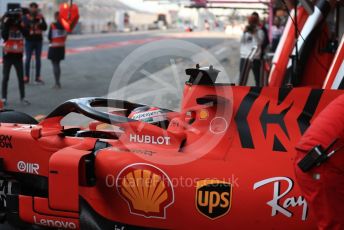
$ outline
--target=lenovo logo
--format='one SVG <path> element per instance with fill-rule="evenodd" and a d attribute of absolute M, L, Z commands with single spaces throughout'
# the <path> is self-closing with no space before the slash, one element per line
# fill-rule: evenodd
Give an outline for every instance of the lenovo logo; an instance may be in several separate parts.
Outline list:
<path fill-rule="evenodd" d="M 57 220 L 52 220 L 41 218 L 42 219 L 35 217 L 37 216 L 33 216 L 34 222 L 34 224 L 51 228 L 56 228 L 73 229 L 77 229 L 77 225 L 75 223 L 67 221 Z"/>

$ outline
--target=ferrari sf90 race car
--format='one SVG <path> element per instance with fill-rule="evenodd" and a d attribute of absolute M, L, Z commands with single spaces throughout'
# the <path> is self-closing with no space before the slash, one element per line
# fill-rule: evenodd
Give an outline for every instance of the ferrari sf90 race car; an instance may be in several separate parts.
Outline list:
<path fill-rule="evenodd" d="M 233 227 L 245 229 L 259 228 L 270 229 L 315 229 L 314 219 L 295 181 L 293 165 L 295 152 L 294 147 L 312 121 L 330 102 L 343 93 L 341 90 L 328 90 L 305 88 L 244 87 L 215 83 L 218 72 L 213 68 L 198 68 L 186 70 L 189 80 L 185 83 L 181 108 L 177 112 L 119 100 L 100 98 L 83 98 L 67 101 L 58 107 L 39 123 L 27 115 L 12 111 L 0 112 L 1 125 L 0 129 L 1 213 L 2 220 L 19 229 L 30 229 L 34 226 L 59 229 L 209 229 L 227 229 Z M 61 120 L 70 113 L 77 113 L 92 119 L 88 127 L 61 126 Z M 115 109 L 103 112 L 96 107 L 110 107 Z"/>

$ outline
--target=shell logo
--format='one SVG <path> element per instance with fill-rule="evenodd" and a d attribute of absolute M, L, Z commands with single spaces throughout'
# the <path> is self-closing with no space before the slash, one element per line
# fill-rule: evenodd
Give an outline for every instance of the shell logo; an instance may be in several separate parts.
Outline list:
<path fill-rule="evenodd" d="M 205 120 L 208 119 L 209 115 L 209 114 L 208 110 L 204 109 L 202 109 L 199 113 L 199 117 L 201 120 Z"/>
<path fill-rule="evenodd" d="M 116 182 L 117 191 L 122 199 L 127 202 L 131 214 L 142 216 L 148 218 L 159 218 L 166 219 L 166 210 L 174 201 L 174 190 L 170 179 L 164 171 L 152 165 L 143 163 L 138 163 L 136 164 L 132 164 L 124 168 L 118 175 Z"/>

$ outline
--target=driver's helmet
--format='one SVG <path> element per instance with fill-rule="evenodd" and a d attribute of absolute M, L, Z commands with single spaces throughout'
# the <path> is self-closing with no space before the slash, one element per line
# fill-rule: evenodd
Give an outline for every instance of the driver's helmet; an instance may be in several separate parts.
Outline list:
<path fill-rule="evenodd" d="M 155 107 L 146 106 L 142 106 L 137 108 L 132 111 L 128 117 L 132 119 L 144 122 L 162 127 L 167 127 L 169 122 L 166 115 L 170 111 L 166 109 L 163 109 Z"/>

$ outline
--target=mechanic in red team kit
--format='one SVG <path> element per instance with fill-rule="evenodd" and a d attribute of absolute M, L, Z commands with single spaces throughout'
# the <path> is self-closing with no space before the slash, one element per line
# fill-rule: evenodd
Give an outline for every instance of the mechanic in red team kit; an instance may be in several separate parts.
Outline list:
<path fill-rule="evenodd" d="M 11 67 L 14 66 L 16 71 L 19 85 L 20 98 L 23 105 L 27 105 L 31 104 L 25 99 L 25 92 L 23 66 L 24 39 L 26 32 L 22 24 L 21 18 L 22 16 L 22 12 L 20 8 L 9 10 L 2 19 L 2 25 L 1 34 L 4 41 L 3 46 L 3 68 L 2 91 L 2 100 L 5 106 L 7 103 L 7 98 L 8 84 L 10 76 Z"/>
<path fill-rule="evenodd" d="M 48 38 L 50 42 L 49 47 L 48 55 L 48 59 L 52 61 L 53 71 L 55 79 L 55 85 L 52 87 L 55 89 L 60 89 L 61 87 L 60 78 L 61 74 L 61 70 L 60 63 L 65 57 L 65 45 L 67 37 L 67 32 L 63 27 L 60 22 L 60 19 L 59 12 L 55 12 L 55 22 L 52 23 L 49 30 Z"/>
<path fill-rule="evenodd" d="M 344 230 L 344 220 L 343 216 L 344 210 L 344 121 L 344 95 L 341 95 L 325 108 L 314 121 L 306 132 L 297 146 L 298 153 L 296 159 L 296 175 L 298 182 L 305 197 L 315 215 L 319 229 Z"/>

